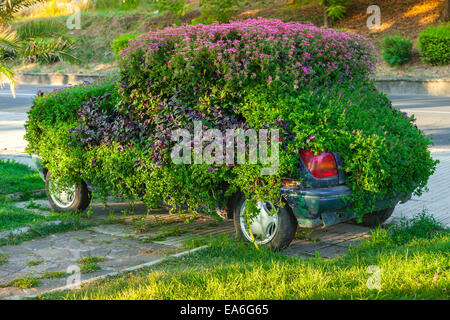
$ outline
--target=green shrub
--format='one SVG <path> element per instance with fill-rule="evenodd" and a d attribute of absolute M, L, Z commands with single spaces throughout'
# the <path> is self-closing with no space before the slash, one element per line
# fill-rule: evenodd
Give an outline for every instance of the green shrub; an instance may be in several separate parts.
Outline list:
<path fill-rule="evenodd" d="M 333 23 L 338 20 L 340 20 L 344 18 L 347 12 L 348 0 L 328 0 L 327 5 L 326 11 L 328 16 L 332 22 Z"/>
<path fill-rule="evenodd" d="M 241 0 L 200 0 L 199 4 L 201 11 L 201 17 L 192 22 L 204 23 L 221 22 L 221 23 L 228 22 L 235 11 L 235 8 L 240 4 Z"/>
<path fill-rule="evenodd" d="M 109 80 L 92 83 L 87 82 L 78 86 L 61 89 L 55 89 L 51 92 L 45 93 L 38 92 L 37 96 L 32 101 L 33 106 L 29 112 L 29 120 L 25 126 L 26 130 L 25 138 L 30 142 L 29 149 L 30 153 L 40 153 L 40 149 L 45 141 L 49 133 L 47 129 L 55 128 L 60 124 L 72 124 L 77 123 L 79 116 L 77 112 L 85 101 L 89 101 L 89 99 L 109 93 L 114 97 L 110 100 L 112 104 L 117 102 L 117 91 L 116 82 Z M 105 104 L 105 108 L 112 107 Z"/>
<path fill-rule="evenodd" d="M 134 9 L 138 7 L 140 3 L 140 0 L 96 0 L 92 1 L 91 6 L 95 8 L 96 10 L 100 10 L 117 9 L 127 11 L 125 10 L 130 10 Z"/>
<path fill-rule="evenodd" d="M 382 44 L 383 48 L 382 58 L 389 66 L 393 67 L 397 67 L 408 62 L 411 58 L 412 41 L 408 38 L 404 38 L 398 35 L 395 36 L 389 37 L 390 36 L 385 37 Z"/>
<path fill-rule="evenodd" d="M 426 30 L 419 34 L 419 47 L 422 58 L 422 60 L 433 65 L 446 65 L 450 63 L 450 23 L 434 26 L 429 26 Z"/>
<path fill-rule="evenodd" d="M 116 57 L 118 57 L 120 52 L 124 49 L 129 46 L 129 40 L 132 40 L 137 38 L 140 34 L 138 33 L 130 33 L 128 34 L 124 34 L 116 38 L 111 42 L 111 46 L 112 50 Z"/>
<path fill-rule="evenodd" d="M 188 2 L 188 0 L 155 0 L 153 3 L 153 8 L 161 12 L 168 12 L 178 17 L 179 16 L 184 16 L 187 10 L 187 9 L 193 4 Z"/>
<path fill-rule="evenodd" d="M 363 36 L 291 22 L 286 23 L 276 20 L 251 19 L 227 24 L 185 26 L 153 31 L 141 36 L 122 52 L 119 61 L 121 73 L 117 83 L 78 87 L 38 97 L 34 100 L 27 126 L 28 152 L 36 152 L 41 155 L 46 166 L 60 181 L 88 181 L 94 184 L 103 197 L 111 193 L 143 200 L 151 207 L 163 201 L 175 210 L 183 210 L 182 203 L 191 209 L 212 212 L 224 199 L 224 185 L 230 186 L 229 192 L 241 191 L 248 196 L 275 202 L 279 197 L 281 177 L 299 178 L 299 151 L 306 149 L 316 152 L 330 150 L 338 152 L 344 162 L 348 185 L 353 189 L 351 200 L 359 214 L 371 211 L 374 200 L 414 191 L 420 195 L 436 165 L 427 148 L 432 142 L 414 125 L 414 119 L 393 108 L 386 95 L 378 92 L 368 77 L 373 69 L 373 48 Z M 231 128 L 280 128 L 279 172 L 272 176 L 261 175 L 262 163 L 232 165 L 207 163 L 187 165 L 172 163 L 170 155 L 175 142 L 170 138 L 173 131 L 182 128 L 192 131 L 194 120 L 201 121 L 206 128 L 218 128 L 222 133 Z"/>

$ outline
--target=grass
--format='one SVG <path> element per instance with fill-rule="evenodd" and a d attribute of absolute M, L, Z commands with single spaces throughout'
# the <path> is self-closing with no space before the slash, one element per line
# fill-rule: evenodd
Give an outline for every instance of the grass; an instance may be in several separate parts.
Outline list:
<path fill-rule="evenodd" d="M 432 218 L 421 213 L 412 221 L 403 223 L 388 230 L 380 229 L 373 232 L 371 239 L 342 256 L 326 260 L 319 258 L 301 259 L 284 256 L 280 253 L 264 249 L 259 250 L 226 238 L 215 238 L 206 249 L 182 258 L 169 260 L 156 266 L 102 280 L 83 286 L 81 290 L 46 294 L 42 299 L 252 299 L 449 299 L 450 277 L 450 262 L 448 253 L 450 249 L 450 231 L 442 227 Z M 370 266 L 380 267 L 380 289 L 369 289 L 367 282 L 374 276 L 370 272 Z"/>
<path fill-rule="evenodd" d="M 90 273 L 98 271 L 102 270 L 101 269 L 101 267 L 96 263 L 105 261 L 105 257 L 89 256 L 77 260 L 77 264 L 79 264 L 81 273 Z"/>
<path fill-rule="evenodd" d="M 39 265 L 44 262 L 46 261 L 44 260 L 32 260 L 28 262 L 27 265 L 30 266 L 35 266 Z"/>
<path fill-rule="evenodd" d="M 4 161 L 0 160 L 0 196 L 15 193 L 21 192 L 25 193 L 33 190 L 40 189 L 44 189 L 45 186 L 37 171 L 32 169 L 26 165 L 15 162 L 10 160 Z"/>
<path fill-rule="evenodd" d="M 4 284 L 0 284 L 0 288 L 13 287 L 14 287 L 22 289 L 27 289 L 31 288 L 38 287 L 41 285 L 43 279 L 59 279 L 67 276 L 69 275 L 65 272 L 47 272 L 42 275 L 43 276 L 37 277 L 25 277 L 16 279 Z"/>
<path fill-rule="evenodd" d="M 68 218 L 63 218 L 59 224 L 43 224 L 39 223 L 31 226 L 29 231 L 16 235 L 11 235 L 4 238 L 0 238 L 0 247 L 10 245 L 17 245 L 23 242 L 32 240 L 38 238 L 42 238 L 52 234 L 84 229 L 92 225 L 92 224 L 75 217 L 66 217 Z"/>
<path fill-rule="evenodd" d="M 0 288 L 13 287 L 14 287 L 22 289 L 27 289 L 40 286 L 41 283 L 41 279 L 36 277 L 22 277 L 24 278 L 19 278 L 12 281 L 8 283 L 0 285 Z"/>
<path fill-rule="evenodd" d="M 23 209 L 15 207 L 11 204 L 5 203 L 0 203 L 0 231 L 10 230 L 16 228 L 43 222 L 53 220 L 56 218 L 45 217 L 37 214 L 31 213 Z"/>
<path fill-rule="evenodd" d="M 41 279 L 58 279 L 67 277 L 69 274 L 65 272 L 45 272 L 41 277 Z"/>
<path fill-rule="evenodd" d="M 15 25 L 19 26 L 31 19 L 40 19 L 44 18 L 49 21 L 55 21 L 61 25 L 60 34 L 71 39 L 74 43 L 73 55 L 82 61 L 74 65 L 66 62 L 60 62 L 52 64 L 30 64 L 16 63 L 14 66 L 23 71 L 37 72 L 78 73 L 96 73 L 109 74 L 118 72 L 118 67 L 110 45 L 113 39 L 127 33 L 141 33 L 172 25 L 177 22 L 190 23 L 192 19 L 199 17 L 200 13 L 198 5 L 194 4 L 184 16 L 177 17 L 169 13 L 155 13 L 155 7 L 146 1 L 140 1 L 140 5 L 136 8 L 131 7 L 130 10 L 123 10 L 122 1 L 101 0 L 102 6 L 95 8 L 82 8 L 81 15 L 81 30 L 67 30 L 66 25 L 68 13 L 66 9 L 56 9 L 51 4 L 54 0 L 44 3 L 26 13 L 22 13 Z M 321 12 L 319 14 L 319 19 L 315 19 L 311 16 L 298 13 L 296 9 L 281 8 L 279 2 L 276 10 L 270 10 L 261 15 L 265 17 L 276 17 L 286 20 L 299 20 L 320 22 Z M 264 6 L 257 1 L 245 3 L 245 8 L 238 11 L 257 10 Z M 280 0 L 269 0 L 265 5 L 269 8 Z M 74 2 L 69 0 L 63 0 L 67 2 Z"/>
<path fill-rule="evenodd" d="M 6 264 L 8 261 L 9 255 L 5 253 L 0 253 L 0 265 Z"/>

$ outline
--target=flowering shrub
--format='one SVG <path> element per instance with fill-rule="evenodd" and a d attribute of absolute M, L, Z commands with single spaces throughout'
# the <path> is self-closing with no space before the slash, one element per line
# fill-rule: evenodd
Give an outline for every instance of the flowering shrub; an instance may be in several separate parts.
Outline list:
<path fill-rule="evenodd" d="M 183 86 L 182 92 L 189 92 L 187 96 L 178 97 L 189 104 L 195 103 L 206 93 L 211 98 L 211 87 L 219 95 L 230 97 L 240 95 L 242 89 L 262 84 L 273 90 L 288 88 L 298 89 L 312 84 L 324 84 L 355 77 L 363 77 L 371 73 L 374 68 L 372 57 L 374 50 L 371 44 L 361 36 L 294 22 L 285 23 L 279 20 L 250 20 L 224 24 L 202 25 L 189 25 L 150 32 L 130 41 L 131 45 L 122 51 L 121 70 L 123 85 L 122 96 L 129 100 L 141 93 L 151 93 L 147 100 L 140 103 L 149 103 L 162 93 L 162 99 L 172 95 Z"/>
<path fill-rule="evenodd" d="M 137 33 L 126 33 L 128 34 L 123 34 L 119 36 L 112 40 L 111 44 L 111 48 L 115 56 L 118 56 L 119 52 L 123 50 L 124 48 L 128 47 L 128 43 L 130 39 L 135 39 L 141 34 Z"/>
<path fill-rule="evenodd" d="M 175 210 L 183 208 L 182 203 L 190 208 L 208 211 L 224 201 L 226 188 L 230 194 L 239 190 L 248 196 L 276 202 L 282 177 L 299 178 L 299 150 L 308 149 L 314 151 L 332 150 L 338 152 L 344 162 L 348 185 L 353 189 L 351 201 L 360 214 L 371 210 L 371 203 L 381 197 L 390 197 L 399 193 L 422 192 L 436 165 L 427 148 L 431 143 L 414 124 L 414 119 L 394 110 L 386 96 L 376 91 L 368 76 L 374 68 L 372 60 L 373 48 L 362 36 L 291 22 L 258 19 L 221 24 L 172 27 L 143 34 L 120 53 L 120 78 L 116 81 L 79 87 L 36 97 L 27 126 L 28 151 L 40 153 L 46 166 L 59 181 L 88 181 L 96 185 L 99 193 L 106 195 L 111 192 L 144 200 L 151 206 L 163 201 Z M 201 121 L 204 127 L 225 130 L 231 128 L 280 128 L 280 168 L 276 175 L 262 176 L 260 170 L 263 164 L 216 165 L 204 164 L 174 164 L 169 157 L 172 148 L 171 131 L 181 128 L 192 129 L 194 120 Z"/>

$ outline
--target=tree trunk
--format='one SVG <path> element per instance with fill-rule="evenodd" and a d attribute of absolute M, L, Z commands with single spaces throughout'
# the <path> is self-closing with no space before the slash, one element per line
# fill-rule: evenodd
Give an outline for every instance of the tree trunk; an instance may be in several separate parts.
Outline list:
<path fill-rule="evenodd" d="M 327 27 L 328 27 L 328 15 L 326 10 L 327 6 L 327 0 L 323 0 L 322 2 L 323 8 L 324 22 L 324 26 Z"/>
<path fill-rule="evenodd" d="M 450 19 L 449 7 L 450 5 L 450 0 L 446 0 L 444 5 L 444 9 L 442 13 L 442 20 L 447 21 L 449 21 Z"/>

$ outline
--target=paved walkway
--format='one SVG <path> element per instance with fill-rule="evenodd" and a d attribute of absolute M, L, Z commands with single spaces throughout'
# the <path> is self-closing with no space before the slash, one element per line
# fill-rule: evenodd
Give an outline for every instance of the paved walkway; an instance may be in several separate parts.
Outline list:
<path fill-rule="evenodd" d="M 200 215 L 193 222 L 186 224 L 184 220 L 190 216 L 169 215 L 163 210 L 155 210 L 149 216 L 145 206 L 141 203 L 137 203 L 133 214 L 124 215 L 122 211 L 130 209 L 129 205 L 122 203 L 109 203 L 107 208 L 97 202 L 93 207 L 93 213 L 89 220 L 95 225 L 84 230 L 55 234 L 39 239 L 28 241 L 18 245 L 0 247 L 0 255 L 6 256 L 6 263 L 0 266 L 0 299 L 28 295 L 35 295 L 67 284 L 68 275 L 53 279 L 45 276 L 52 272 L 68 272 L 81 265 L 78 260 L 85 257 L 97 257 L 103 260 L 97 263 L 99 270 L 87 273 L 81 273 L 81 280 L 86 280 L 123 270 L 134 266 L 152 262 L 189 249 L 195 244 L 199 246 L 212 235 L 219 234 L 232 234 L 234 230 L 232 222 L 228 221 L 220 223 L 210 217 Z M 36 287 L 27 289 L 21 289 L 14 286 L 1 287 L 16 279 L 26 277 L 40 278 L 40 285 Z M 27 210 L 35 213 L 45 215 L 50 208 L 46 200 L 36 200 L 42 209 Z M 27 202 L 18 202 L 16 206 L 24 208 Z"/>
<path fill-rule="evenodd" d="M 404 204 L 399 204 L 396 208 L 390 221 L 386 222 L 397 221 L 403 217 L 410 218 L 424 210 L 431 214 L 440 222 L 450 228 L 450 153 L 436 153 L 432 155 L 434 159 L 436 159 L 440 161 L 433 176 L 430 177 L 428 184 L 429 191 L 419 196 L 413 196 L 412 199 Z"/>

